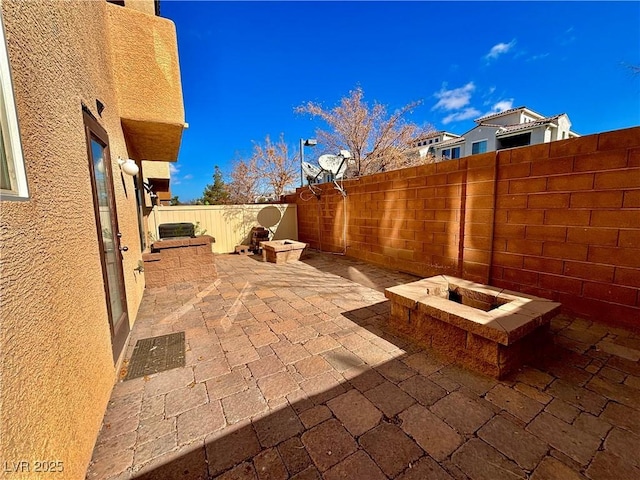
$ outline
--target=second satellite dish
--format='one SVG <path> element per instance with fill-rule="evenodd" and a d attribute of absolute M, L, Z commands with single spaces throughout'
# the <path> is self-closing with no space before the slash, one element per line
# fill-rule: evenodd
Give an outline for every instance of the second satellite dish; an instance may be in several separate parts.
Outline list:
<path fill-rule="evenodd" d="M 309 178 L 314 179 L 320 174 L 321 170 L 320 168 L 307 162 L 302 162 L 302 168 L 306 177 Z"/>
<path fill-rule="evenodd" d="M 321 155 L 318 159 L 318 163 L 321 168 L 334 174 L 338 173 L 338 170 L 343 162 L 343 158 L 340 156 L 327 154 Z"/>

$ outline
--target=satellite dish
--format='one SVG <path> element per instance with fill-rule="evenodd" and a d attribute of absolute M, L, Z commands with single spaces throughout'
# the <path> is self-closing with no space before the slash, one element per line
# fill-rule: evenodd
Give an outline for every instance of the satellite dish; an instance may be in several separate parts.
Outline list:
<path fill-rule="evenodd" d="M 332 173 L 332 174 L 336 175 L 341 168 L 344 158 L 341 156 L 326 154 L 322 155 L 318 158 L 318 162 L 321 168 Z"/>
<path fill-rule="evenodd" d="M 307 178 L 311 178 L 311 179 L 315 178 L 320 174 L 321 170 L 321 169 L 316 166 L 304 161 L 302 163 L 302 168 L 304 173 Z"/>
<path fill-rule="evenodd" d="M 345 173 L 347 169 L 347 161 L 344 161 L 338 170 L 335 174 L 335 179 L 339 179 L 343 178 Z"/>

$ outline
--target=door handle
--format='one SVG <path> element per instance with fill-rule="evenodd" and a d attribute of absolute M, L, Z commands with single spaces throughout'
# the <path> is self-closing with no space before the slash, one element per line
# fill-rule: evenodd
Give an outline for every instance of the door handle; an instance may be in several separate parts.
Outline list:
<path fill-rule="evenodd" d="M 121 252 L 126 252 L 128 251 L 128 247 L 126 246 L 120 246 L 119 249 Z"/>

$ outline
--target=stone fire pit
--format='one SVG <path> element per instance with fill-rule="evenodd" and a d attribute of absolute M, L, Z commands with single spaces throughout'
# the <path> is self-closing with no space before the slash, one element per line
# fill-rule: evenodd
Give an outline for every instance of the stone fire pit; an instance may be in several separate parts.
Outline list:
<path fill-rule="evenodd" d="M 263 261 L 279 264 L 298 260 L 304 255 L 305 249 L 308 245 L 305 243 L 286 239 L 282 240 L 260 242 L 260 246 L 262 250 Z"/>
<path fill-rule="evenodd" d="M 391 302 L 391 312 L 390 323 L 393 328 L 423 345 L 432 348 L 468 368 L 499 378 L 518 368 L 547 345 L 546 334 L 551 319 L 559 313 L 561 304 L 541 298 L 475 283 L 461 279 L 442 275 L 386 289 L 384 294 Z"/>

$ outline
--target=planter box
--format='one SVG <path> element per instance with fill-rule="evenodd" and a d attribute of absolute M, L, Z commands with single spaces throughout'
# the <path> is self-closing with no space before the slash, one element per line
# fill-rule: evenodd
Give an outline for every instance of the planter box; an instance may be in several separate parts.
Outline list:
<path fill-rule="evenodd" d="M 394 329 L 427 347 L 431 348 L 470 369 L 499 378 L 519 368 L 548 344 L 546 333 L 551 319 L 559 313 L 561 304 L 541 298 L 479 284 L 456 278 L 442 275 L 386 289 L 385 296 L 391 300 L 390 324 Z"/>
<path fill-rule="evenodd" d="M 286 239 L 283 240 L 260 242 L 260 247 L 262 250 L 263 261 L 277 264 L 300 260 L 304 256 L 305 250 L 308 244 L 301 242 Z"/>

